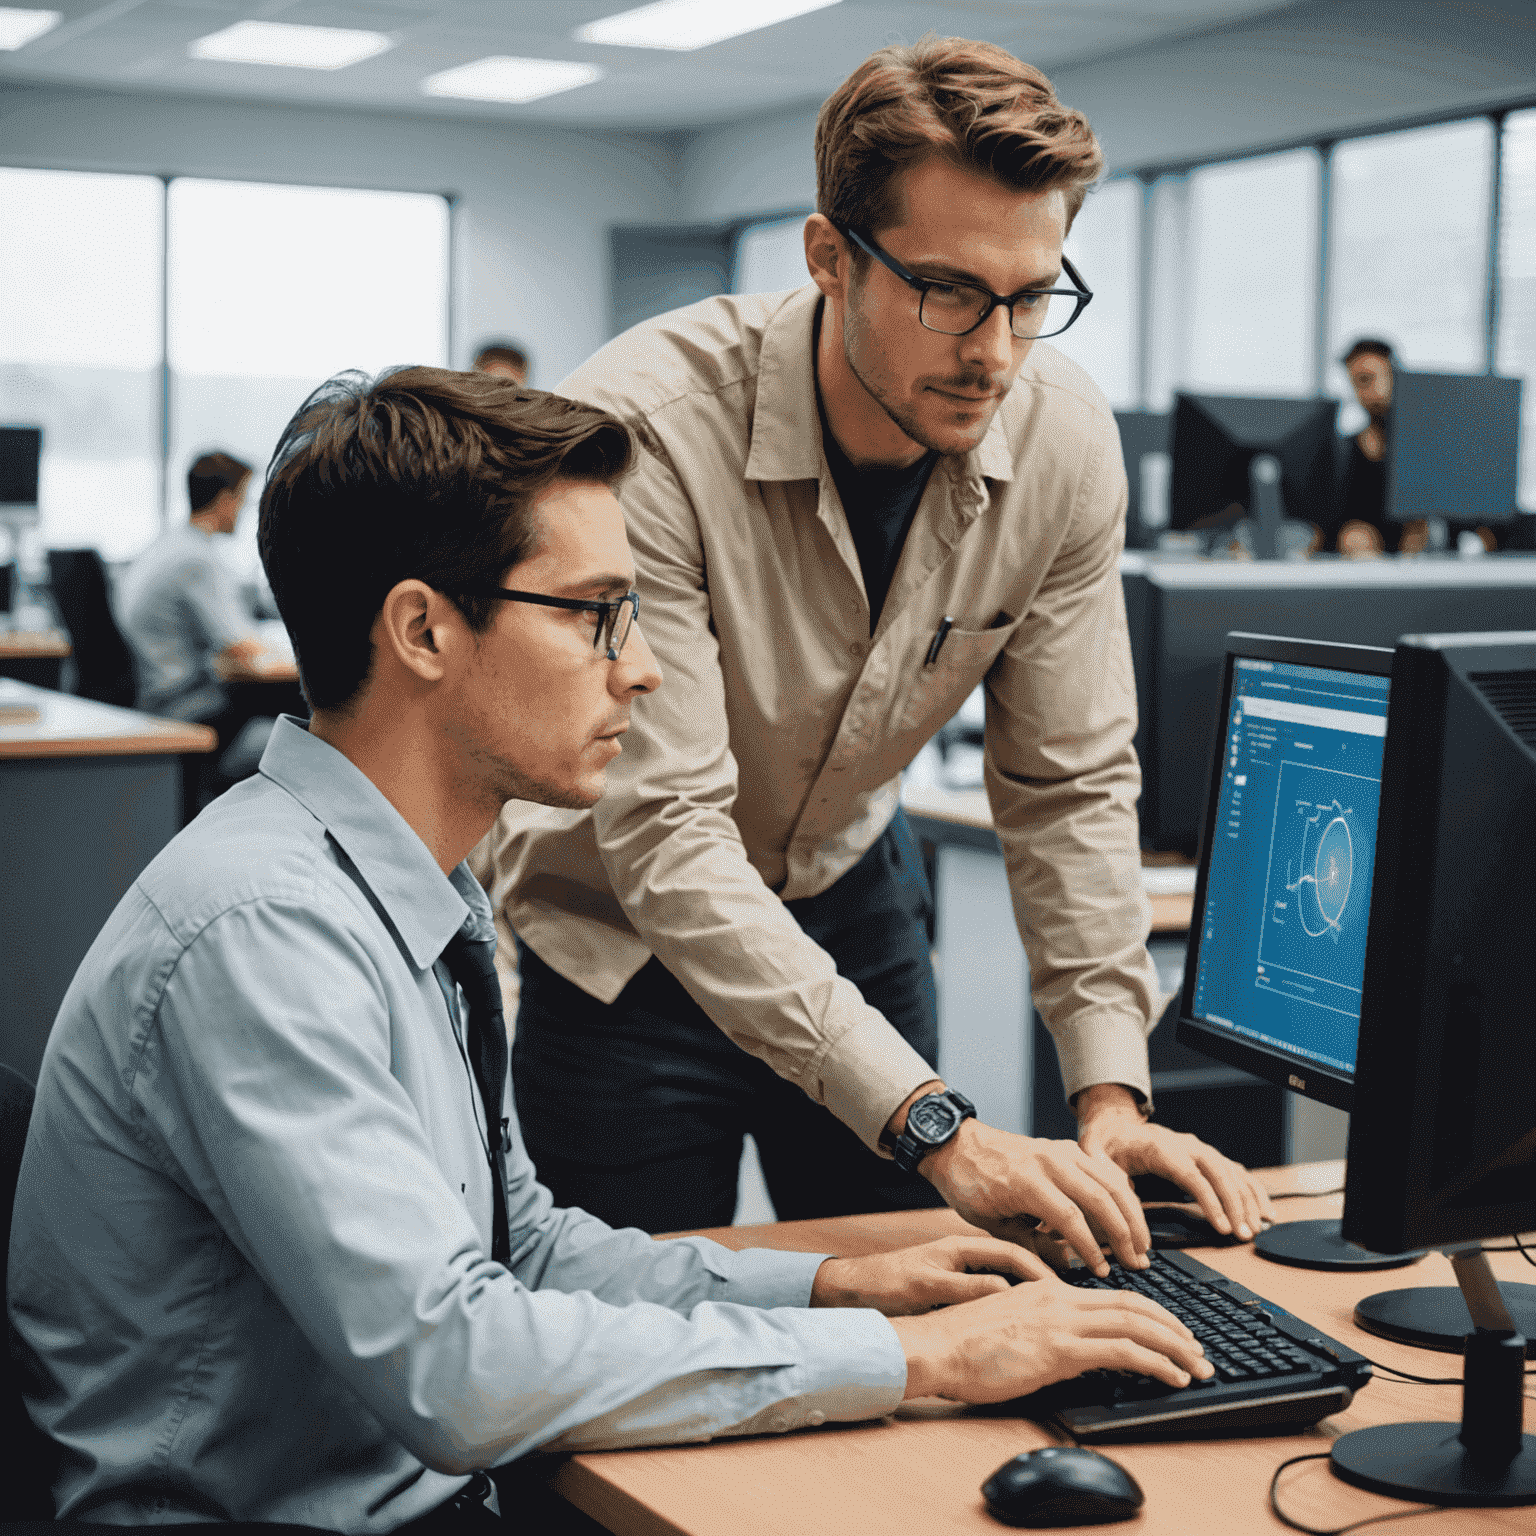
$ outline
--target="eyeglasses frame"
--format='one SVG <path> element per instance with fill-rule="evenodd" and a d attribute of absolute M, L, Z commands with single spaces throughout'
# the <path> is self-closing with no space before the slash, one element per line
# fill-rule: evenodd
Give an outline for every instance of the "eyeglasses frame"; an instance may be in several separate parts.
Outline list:
<path fill-rule="evenodd" d="M 639 616 L 639 594 L 633 590 L 616 600 L 562 598 L 551 595 L 501 588 L 492 584 L 474 584 L 454 588 L 454 595 L 485 598 L 533 604 L 567 610 L 597 612 L 602 615 L 602 621 L 594 637 L 594 650 L 602 650 L 602 638 L 606 632 L 608 640 L 606 658 L 610 663 L 617 660 L 629 633 Z M 631 607 L 631 620 L 617 646 L 612 641 L 617 630 L 619 610 L 627 605 Z"/>
<path fill-rule="evenodd" d="M 925 279 L 914 274 L 872 240 L 862 236 L 850 227 L 836 225 L 840 233 L 884 266 L 895 276 L 919 294 L 919 323 L 938 334 L 961 336 L 971 334 L 988 320 L 996 308 L 1004 307 L 1008 310 L 1010 334 L 1020 340 L 1035 340 L 1058 336 L 1074 324 L 1094 296 L 1067 256 L 1062 255 L 1062 268 L 1075 287 L 1071 289 L 1054 288 L 1046 289 L 1026 288 L 1006 296 L 996 294 L 975 282 Z M 922 316 L 927 290 L 939 286 L 971 288 L 985 296 L 988 301 L 987 307 L 973 325 L 963 332 L 942 332 L 923 321 Z M 1020 337 L 1013 331 L 1014 315 L 1012 305 L 1024 297 L 1073 297 L 1077 306 L 1064 325 L 1042 337 Z"/>

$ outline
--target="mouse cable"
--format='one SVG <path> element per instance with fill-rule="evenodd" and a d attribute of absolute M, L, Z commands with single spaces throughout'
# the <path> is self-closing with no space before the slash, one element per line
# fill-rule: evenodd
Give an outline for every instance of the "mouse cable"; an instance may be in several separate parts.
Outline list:
<path fill-rule="evenodd" d="M 1463 1377 L 1431 1377 L 1418 1375 L 1385 1365 L 1362 1356 L 1374 1371 L 1411 1383 L 1430 1385 L 1464 1385 Z M 1523 1373 L 1526 1379 L 1536 1375 L 1536 1366 L 1526 1369 Z M 1525 1397 L 1536 1398 L 1536 1393 L 1524 1392 Z"/>
<path fill-rule="evenodd" d="M 1295 1456 L 1283 1462 L 1276 1468 L 1269 1487 L 1269 1505 L 1276 1518 L 1289 1528 L 1304 1533 L 1308 1536 L 1341 1536 L 1371 1525 L 1429 1514 L 1454 1512 L 1446 1506 L 1431 1504 L 1419 1508 L 1387 1513 L 1365 1518 L 1339 1527 L 1321 1527 L 1304 1524 L 1282 1511 L 1278 1499 L 1278 1485 L 1282 1473 L 1289 1468 L 1302 1462 L 1329 1459 L 1331 1451 Z"/>
<path fill-rule="evenodd" d="M 1296 1199 L 1314 1199 L 1325 1198 L 1345 1194 L 1344 1186 L 1338 1188 L 1318 1191 L 1304 1190 L 1298 1190 L 1279 1193 L 1270 1193 L 1269 1198 L 1273 1201 Z"/>

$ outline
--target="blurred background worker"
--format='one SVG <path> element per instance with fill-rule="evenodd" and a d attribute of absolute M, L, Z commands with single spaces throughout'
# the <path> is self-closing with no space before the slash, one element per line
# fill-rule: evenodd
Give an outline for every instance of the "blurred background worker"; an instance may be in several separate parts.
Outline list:
<path fill-rule="evenodd" d="M 118 600 L 121 628 L 134 653 L 139 680 L 137 706 L 149 714 L 208 724 L 218 735 L 218 750 L 204 761 L 188 796 L 193 808 L 255 771 L 274 722 L 234 700 L 220 675 L 221 664 L 256 671 L 273 659 L 259 640 L 236 585 L 222 561 L 217 546 L 235 533 L 252 476 L 252 466 L 228 453 L 217 451 L 199 456 L 188 473 L 190 521 L 166 530 L 133 562 L 122 577 Z"/>
<path fill-rule="evenodd" d="M 527 383 L 529 374 L 529 363 L 526 350 L 517 343 L 504 339 L 484 343 L 477 352 L 473 364 L 474 371 L 505 377 L 520 385 Z"/>

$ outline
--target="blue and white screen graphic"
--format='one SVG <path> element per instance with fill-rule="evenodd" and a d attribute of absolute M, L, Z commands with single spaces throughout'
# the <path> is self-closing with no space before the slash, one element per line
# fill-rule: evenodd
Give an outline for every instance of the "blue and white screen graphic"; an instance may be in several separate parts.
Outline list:
<path fill-rule="evenodd" d="M 1235 663 L 1217 815 L 1213 829 L 1197 963 L 1194 1014 L 1204 1022 L 1285 1054 L 1350 1074 L 1354 1069 L 1365 959 L 1389 684 L 1383 676 L 1240 658 Z"/>

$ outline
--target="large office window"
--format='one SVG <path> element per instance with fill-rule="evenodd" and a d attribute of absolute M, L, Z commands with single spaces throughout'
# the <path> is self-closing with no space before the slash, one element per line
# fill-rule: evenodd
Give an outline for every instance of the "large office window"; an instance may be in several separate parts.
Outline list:
<path fill-rule="evenodd" d="M 1183 382 L 1195 390 L 1226 394 L 1310 395 L 1314 389 L 1320 164 L 1316 151 L 1307 149 L 1201 168 L 1190 177 L 1186 204 L 1185 325 Z"/>
<path fill-rule="evenodd" d="M 1334 150 L 1332 167 L 1327 380 L 1329 391 L 1350 400 L 1348 381 L 1336 359 L 1352 340 L 1365 334 L 1391 341 L 1407 368 L 1481 373 L 1486 366 L 1486 313 L 1493 129 L 1488 119 L 1478 119 L 1343 142 Z"/>
<path fill-rule="evenodd" d="M 1064 249 L 1095 297 L 1071 330 L 1052 343 L 1084 367 L 1116 409 L 1133 407 L 1139 399 L 1138 357 L 1139 259 L 1142 194 L 1140 182 L 1118 178 L 1089 193 L 1068 236 Z"/>
<path fill-rule="evenodd" d="M 392 364 L 447 364 L 448 204 L 430 195 L 177 179 L 170 184 L 169 209 L 170 517 L 185 516 L 184 475 L 199 452 L 224 448 L 262 469 L 287 421 L 311 390 L 334 373 L 353 368 L 371 374 Z M 255 574 L 255 517 L 246 517 L 231 558 L 241 574 Z"/>
<path fill-rule="evenodd" d="M 128 556 L 149 540 L 158 527 L 160 509 L 163 183 L 156 178 L 0 168 L 0 423 L 42 426 L 44 454 L 39 492 L 42 543 L 52 547 L 97 546 L 109 559 Z"/>
<path fill-rule="evenodd" d="M 1525 378 L 1521 443 L 1520 504 L 1536 510 L 1536 110 L 1509 115 L 1504 124 L 1501 187 L 1500 297 L 1495 369 L 1501 374 Z"/>

